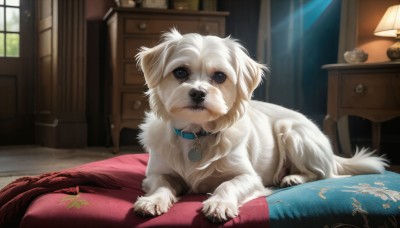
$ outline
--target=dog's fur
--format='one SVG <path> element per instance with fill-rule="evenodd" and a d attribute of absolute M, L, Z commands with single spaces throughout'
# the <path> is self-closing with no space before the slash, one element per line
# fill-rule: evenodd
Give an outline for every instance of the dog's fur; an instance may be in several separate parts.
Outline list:
<path fill-rule="evenodd" d="M 359 174 L 382 173 L 388 161 L 381 157 L 375 157 L 366 150 L 357 151 L 353 158 L 346 159 L 334 155 L 329 140 L 316 125 L 300 113 L 272 104 L 250 100 L 253 92 L 261 81 L 266 67 L 251 59 L 244 48 L 236 41 L 230 38 L 221 38 L 196 34 L 182 35 L 174 29 L 164 35 L 161 43 L 153 48 L 142 47 L 137 57 L 138 63 L 143 72 L 146 81 L 151 109 L 141 127 L 142 131 L 139 138 L 150 154 L 146 177 L 142 185 L 147 195 L 138 198 L 134 206 L 136 212 L 143 215 L 155 216 L 165 213 L 178 200 L 177 196 L 185 192 L 202 193 L 209 193 L 210 197 L 204 201 L 202 210 L 206 217 L 214 221 L 225 221 L 238 215 L 240 206 L 245 202 L 256 197 L 269 195 L 273 192 L 264 186 L 290 186 L 320 179 L 340 177 Z M 203 130 L 212 133 L 200 138 L 202 159 L 194 162 L 188 159 L 188 151 L 192 148 L 194 140 L 185 139 L 175 134 L 173 128 L 182 129 L 186 132 L 199 132 Z M 194 90 L 201 91 L 203 99 L 196 102 L 190 93 Z M 180 78 L 182 72 L 174 72 L 179 68 L 186 70 L 187 77 Z"/>

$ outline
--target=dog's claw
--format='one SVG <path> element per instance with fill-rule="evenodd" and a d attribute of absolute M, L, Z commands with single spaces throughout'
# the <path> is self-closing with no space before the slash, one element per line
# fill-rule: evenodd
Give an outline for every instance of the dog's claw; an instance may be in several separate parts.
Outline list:
<path fill-rule="evenodd" d="M 280 184 L 280 187 L 289 187 L 299 185 L 305 183 L 305 181 L 303 179 L 300 175 L 288 175 L 283 178 Z"/>
<path fill-rule="evenodd" d="M 213 197 L 211 197 L 203 203 L 203 208 L 202 210 L 207 219 L 211 221 L 213 223 L 222 223 L 227 221 L 237 216 L 239 212 L 237 206 L 230 202 L 219 200 L 221 199 L 213 199 Z"/>
<path fill-rule="evenodd" d="M 145 197 L 140 197 L 136 202 L 134 205 L 134 212 L 140 216 L 145 217 L 153 217 L 158 216 L 167 212 L 171 205 L 171 203 L 169 202 L 164 202 L 165 200 L 157 198 Z"/>

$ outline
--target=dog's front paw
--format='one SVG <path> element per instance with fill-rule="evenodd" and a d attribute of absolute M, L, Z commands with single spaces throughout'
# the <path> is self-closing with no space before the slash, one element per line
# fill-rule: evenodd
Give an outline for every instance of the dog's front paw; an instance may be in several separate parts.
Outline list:
<path fill-rule="evenodd" d="M 150 196 L 146 197 L 139 197 L 135 203 L 134 206 L 134 212 L 144 217 L 148 217 L 149 216 L 151 217 L 160 215 L 166 213 L 172 205 L 171 201 L 165 198 L 159 197 Z"/>
<path fill-rule="evenodd" d="M 280 184 L 280 187 L 288 187 L 298 185 L 305 183 L 303 176 L 299 175 L 288 175 L 283 178 Z"/>
<path fill-rule="evenodd" d="M 218 197 L 212 197 L 207 200 L 203 202 L 203 206 L 202 211 L 207 218 L 212 222 L 224 222 L 230 219 L 235 217 L 239 214 L 239 210 L 237 205 L 235 203 L 224 200 Z"/>

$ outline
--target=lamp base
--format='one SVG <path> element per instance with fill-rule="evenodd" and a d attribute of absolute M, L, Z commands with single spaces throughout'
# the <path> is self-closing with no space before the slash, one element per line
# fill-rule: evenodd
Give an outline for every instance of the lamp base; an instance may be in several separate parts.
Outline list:
<path fill-rule="evenodd" d="M 396 39 L 396 42 L 387 49 L 387 55 L 391 61 L 400 61 L 400 40 L 398 39 Z"/>

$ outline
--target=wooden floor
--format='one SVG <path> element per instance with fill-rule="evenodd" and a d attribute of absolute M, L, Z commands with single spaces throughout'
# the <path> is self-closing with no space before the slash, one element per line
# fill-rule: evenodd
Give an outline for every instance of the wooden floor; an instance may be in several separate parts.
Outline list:
<path fill-rule="evenodd" d="M 111 148 L 92 147 L 80 149 L 57 149 L 37 146 L 31 145 L 33 146 L 14 146 L 0 147 L 0 189 L 10 182 L 21 176 L 31 176 L 41 174 L 47 172 L 57 171 L 94 161 L 102 160 L 123 154 L 134 153 L 139 153 L 143 151 L 139 146 L 136 146 L 121 148 L 121 152 L 117 154 L 113 154 Z"/>

